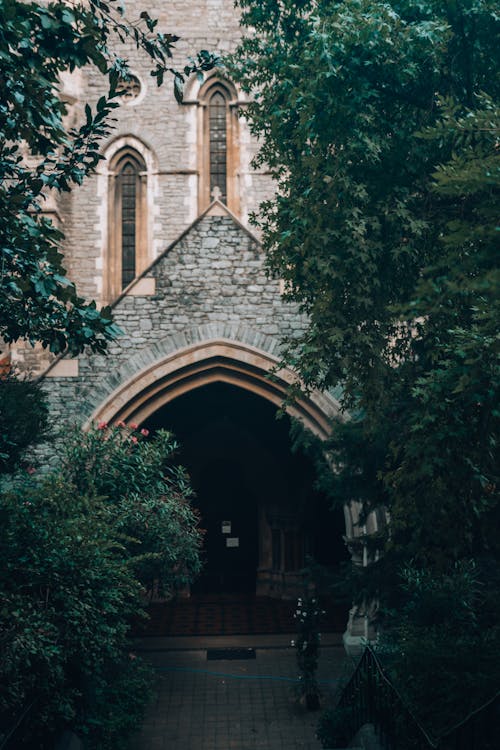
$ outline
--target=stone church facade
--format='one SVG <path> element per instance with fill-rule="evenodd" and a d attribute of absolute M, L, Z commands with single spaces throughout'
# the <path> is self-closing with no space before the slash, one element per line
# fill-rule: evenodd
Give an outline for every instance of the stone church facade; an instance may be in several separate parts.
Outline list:
<path fill-rule="evenodd" d="M 110 344 L 107 356 L 87 354 L 48 361 L 45 353 L 20 348 L 12 353 L 13 360 L 41 377 L 54 421 L 71 420 L 85 427 L 94 421 L 112 423 L 122 420 L 144 426 L 155 424 L 158 415 L 195 392 L 209 396 L 215 384 L 280 408 L 295 374 L 278 366 L 282 338 L 299 334 L 305 322 L 295 307 L 281 300 L 279 280 L 267 277 L 260 243 L 249 224 L 249 216 L 274 189 L 268 173 L 254 171 L 250 164 L 257 147 L 240 112 L 246 103 L 232 82 L 215 72 L 203 82 L 190 81 L 182 105 L 176 102 L 168 85 L 159 88 L 149 74 L 148 61 L 132 47 L 125 51 L 132 74 L 123 103 L 116 112 L 116 127 L 102 147 L 104 158 L 92 179 L 47 208 L 66 233 L 65 265 L 81 296 L 113 306 L 114 319 L 124 334 Z M 296 545 L 304 545 L 296 522 L 263 488 L 272 472 L 273 458 L 267 458 L 269 467 L 256 492 L 255 591 L 272 596 L 293 596 L 298 585 Z M 157 2 L 147 3 L 148 12 L 159 19 L 159 28 L 181 36 L 174 63 L 182 67 L 186 54 L 202 48 L 224 52 L 233 49 L 239 38 L 238 16 L 231 0 L 201 0 L 197 3 Z M 330 394 L 312 393 L 286 409 L 322 438 L 328 434 L 330 418 L 339 412 L 336 400 Z M 95 103 L 105 91 L 100 75 L 91 71 L 64 80 L 63 95 L 70 105 L 70 116 L 78 120 L 85 102 Z M 333 531 L 336 545 L 356 551 L 354 537 L 367 530 L 356 527 L 356 505 L 346 505 L 344 523 Z M 361 612 L 351 612 L 346 638 L 351 643 L 368 634 L 368 620 Z M 141 1 L 127 4 L 128 15 L 140 15 Z M 252 456 L 258 465 L 260 446 L 254 445 Z M 212 443 L 218 431 L 210 432 Z"/>

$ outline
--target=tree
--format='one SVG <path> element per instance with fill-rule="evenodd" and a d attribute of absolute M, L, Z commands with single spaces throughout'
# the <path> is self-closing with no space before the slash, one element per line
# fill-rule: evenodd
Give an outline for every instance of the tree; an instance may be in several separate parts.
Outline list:
<path fill-rule="evenodd" d="M 166 594 L 190 579 L 199 569 L 197 519 L 189 505 L 190 485 L 181 470 L 169 465 L 174 440 L 164 434 L 145 444 L 143 434 L 124 428 L 91 431 L 86 437 L 79 432 L 65 444 L 74 461 L 43 477 L 18 476 L 0 487 L 0 590 L 0 734 L 22 720 L 16 732 L 16 747 L 54 747 L 54 738 L 66 725 L 76 729 L 89 748 L 105 750 L 123 746 L 138 723 L 148 697 L 149 671 L 127 650 L 127 635 L 132 617 L 141 616 L 143 591 L 154 579 Z M 132 24 L 123 17 L 123 5 L 113 0 L 36 2 L 0 1 L 0 212 L 0 336 L 6 341 L 40 342 L 54 352 L 106 351 L 107 342 L 119 333 L 108 309 L 98 310 L 94 302 L 86 303 L 66 278 L 61 251 L 64 235 L 42 214 L 48 192 L 60 193 L 80 184 L 99 162 L 99 142 L 112 128 L 112 112 L 119 104 L 118 83 L 128 75 L 126 63 L 116 53 L 117 43 L 130 39 L 150 57 L 159 86 L 167 73 L 173 76 L 175 97 L 180 101 L 184 79 L 193 73 L 201 74 L 213 66 L 216 58 L 203 50 L 179 72 L 170 66 L 176 37 L 156 31 L 157 22 L 145 12 Z M 37 386 L 3 377 L 0 381 L 0 474 L 15 474 L 27 449 L 39 441 L 48 415 Z M 108 78 L 109 88 L 93 110 L 85 105 L 85 122 L 75 128 L 66 127 L 67 106 L 59 95 L 60 75 L 91 65 Z M 90 459 L 101 458 L 99 487 L 89 471 Z"/>
<path fill-rule="evenodd" d="M 117 85 L 127 74 L 127 64 L 115 52 L 118 43 L 130 39 L 151 58 L 154 75 L 159 86 L 167 73 L 173 76 L 175 96 L 181 100 L 184 79 L 193 73 L 200 74 L 214 65 L 215 57 L 203 50 L 179 72 L 170 65 L 177 36 L 157 31 L 157 23 L 144 10 L 136 21 L 130 23 L 124 16 L 124 6 L 116 0 L 90 0 L 86 2 L 58 0 L 41 4 L 16 0 L 2 0 L 0 10 L 0 208 L 2 219 L 0 230 L 1 263 L 0 272 L 0 336 L 9 343 L 23 338 L 33 344 L 38 341 L 55 353 L 67 350 L 75 355 L 88 345 L 93 351 L 105 351 L 108 340 L 120 333 L 113 323 L 109 308 L 98 310 L 94 302 L 85 302 L 66 278 L 61 251 L 63 233 L 42 213 L 48 191 L 57 193 L 70 190 L 94 170 L 100 158 L 99 142 L 112 128 L 111 114 L 119 104 Z M 86 104 L 85 122 L 74 128 L 68 128 L 65 121 L 67 106 L 59 95 L 61 73 L 74 70 L 93 65 L 109 80 L 108 94 L 100 98 L 94 111 Z"/>
<path fill-rule="evenodd" d="M 285 280 L 286 299 L 298 303 L 310 322 L 304 336 L 287 341 L 286 364 L 296 367 L 307 387 L 342 387 L 344 408 L 350 411 L 350 423 L 336 425 L 319 461 L 322 465 L 321 479 L 335 501 L 362 500 L 365 514 L 378 506 L 390 510 L 391 531 L 379 540 L 385 557 L 368 571 L 375 581 L 373 590 L 386 606 L 416 600 L 416 589 L 400 578 L 405 566 L 410 579 L 430 575 L 438 589 L 455 591 L 454 606 L 461 606 L 456 594 L 460 587 L 447 587 L 458 567 L 473 562 L 476 588 L 484 593 L 475 600 L 474 617 L 491 636 L 491 597 L 483 595 L 498 579 L 500 545 L 494 532 L 500 518 L 498 476 L 499 323 L 496 205 L 500 194 L 499 20 L 496 4 L 490 0 L 410 2 L 407 0 L 241 1 L 244 26 L 257 32 L 246 37 L 231 63 L 245 90 L 256 94 L 246 111 L 253 134 L 261 139 L 257 163 L 268 165 L 277 182 L 277 195 L 262 206 L 260 222 L 270 273 Z M 328 469 L 333 463 L 339 468 L 334 476 Z"/>
<path fill-rule="evenodd" d="M 310 320 L 305 336 L 289 341 L 285 359 L 296 367 L 308 386 L 343 386 L 343 405 L 359 415 L 364 435 L 385 442 L 378 468 L 395 523 L 435 537 L 435 542 L 416 537 L 410 555 L 439 558 L 439 550 L 456 558 L 487 542 L 477 521 L 496 506 L 498 484 L 495 472 L 498 382 L 496 331 L 498 322 L 495 207 L 499 183 L 498 122 L 498 16 L 490 0 L 470 0 L 467 4 L 354 1 L 343 2 L 242 2 L 244 25 L 255 27 L 258 34 L 244 40 L 237 54 L 236 72 L 246 89 L 258 92 L 247 110 L 251 128 L 263 141 L 256 161 L 268 163 L 278 183 L 278 196 L 263 205 L 262 225 L 270 272 L 287 281 L 286 298 L 299 303 Z M 456 549 L 447 546 L 443 525 L 454 525 Z"/>

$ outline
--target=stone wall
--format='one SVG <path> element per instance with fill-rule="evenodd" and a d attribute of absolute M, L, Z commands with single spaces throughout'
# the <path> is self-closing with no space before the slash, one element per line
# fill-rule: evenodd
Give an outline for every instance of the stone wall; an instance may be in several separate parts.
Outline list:
<path fill-rule="evenodd" d="M 280 299 L 278 281 L 267 277 L 264 266 L 264 258 L 257 240 L 217 203 L 217 213 L 225 215 L 204 215 L 145 272 L 144 276 L 124 294 L 114 307 L 115 320 L 124 335 L 112 343 L 107 356 L 87 354 L 78 357 L 78 374 L 73 360 L 60 360 L 44 379 L 44 388 L 48 396 L 52 417 L 55 422 L 69 420 L 83 423 L 106 397 L 143 368 L 170 351 L 201 339 L 222 338 L 248 344 L 279 356 L 281 337 L 299 334 L 303 327 L 303 321 L 296 308 Z M 153 293 L 141 294 L 141 288 Z"/>
<path fill-rule="evenodd" d="M 191 94 L 197 84 L 188 87 L 185 104 L 178 104 L 174 98 L 172 80 L 168 78 L 160 89 L 150 74 L 151 62 L 147 56 L 131 44 L 117 47 L 117 52 L 128 60 L 131 70 L 141 80 L 142 90 L 138 99 L 123 104 L 113 113 L 116 120 L 111 136 L 102 143 L 102 153 L 106 155 L 116 138 L 135 138 L 143 144 L 151 156 L 149 203 L 148 209 L 150 228 L 148 243 L 149 260 L 154 260 L 198 215 L 198 199 L 200 164 L 200 108 Z M 107 221 L 107 163 L 102 161 L 97 173 L 62 201 L 60 208 L 66 238 L 65 249 L 66 265 L 70 278 L 75 281 L 82 296 L 101 301 L 105 284 L 103 278 L 108 240 Z M 176 45 L 173 65 L 182 68 L 188 56 L 203 48 L 223 54 L 235 48 L 241 35 L 238 23 L 238 13 L 231 0 L 203 0 L 195 3 L 154 1 L 150 2 L 128 2 L 125 8 L 129 19 L 137 18 L 143 9 L 159 20 L 158 30 L 177 34 L 182 38 Z M 258 209 L 259 203 L 272 193 L 272 182 L 265 172 L 254 173 L 249 164 L 256 148 L 244 119 L 239 118 L 237 181 L 240 195 L 240 218 L 246 226 L 249 213 Z M 71 116 L 76 121 L 83 118 L 83 106 L 86 101 L 93 105 L 107 92 L 106 79 L 96 70 L 88 69 L 64 81 L 64 89 L 73 102 Z"/>
<path fill-rule="evenodd" d="M 192 81 L 187 88 L 185 104 L 178 104 L 174 98 L 172 80 L 167 78 L 161 88 L 150 75 L 151 60 L 131 43 L 116 46 L 116 53 L 128 60 L 131 70 L 141 80 L 142 90 L 138 99 L 122 104 L 114 113 L 115 122 L 111 135 L 101 143 L 104 156 L 111 154 L 115 145 L 127 139 L 142 148 L 148 165 L 147 212 L 147 263 L 155 259 L 199 216 L 200 150 L 200 125 L 201 109 L 196 101 L 197 83 Z M 98 167 L 97 173 L 84 181 L 83 185 L 57 197 L 57 215 L 66 237 L 63 248 L 68 277 L 75 282 L 80 296 L 97 301 L 98 305 L 111 302 L 106 296 L 107 259 L 109 240 L 108 188 L 109 184 L 108 162 L 104 159 Z M 234 49 L 241 35 L 238 12 L 231 0 L 201 0 L 197 3 L 132 0 L 126 4 L 126 16 L 132 20 L 138 18 L 143 9 L 159 21 L 157 30 L 181 36 L 175 47 L 173 65 L 181 69 L 189 56 L 202 48 L 223 54 Z M 260 202 L 272 195 L 273 185 L 266 171 L 254 172 L 249 165 L 257 147 L 243 118 L 239 118 L 237 179 L 240 201 L 238 218 L 247 227 L 249 213 L 257 210 Z M 84 119 L 84 105 L 88 102 L 94 107 L 99 97 L 107 93 L 107 80 L 99 71 L 89 68 L 62 76 L 61 95 L 68 105 L 67 125 L 75 127 Z M 47 351 L 19 342 L 9 348 L 13 364 L 21 371 L 36 375 L 44 371 L 52 357 Z"/>

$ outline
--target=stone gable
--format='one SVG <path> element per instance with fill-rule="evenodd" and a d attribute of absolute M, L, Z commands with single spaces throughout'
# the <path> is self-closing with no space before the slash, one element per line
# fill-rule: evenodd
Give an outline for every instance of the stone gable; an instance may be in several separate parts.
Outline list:
<path fill-rule="evenodd" d="M 64 357 L 49 368 L 43 379 L 53 420 L 68 420 L 68 404 L 71 404 L 70 418 L 78 423 L 85 423 L 103 400 L 110 398 L 122 385 L 161 358 L 194 343 L 218 339 L 245 345 L 278 357 L 282 337 L 300 333 L 304 324 L 295 306 L 286 303 L 280 298 L 278 281 L 268 278 L 264 266 L 264 257 L 258 241 L 219 205 L 218 216 L 207 211 L 174 243 L 120 297 L 114 306 L 114 319 L 124 334 L 110 345 L 108 355 L 83 354 L 76 361 Z"/>

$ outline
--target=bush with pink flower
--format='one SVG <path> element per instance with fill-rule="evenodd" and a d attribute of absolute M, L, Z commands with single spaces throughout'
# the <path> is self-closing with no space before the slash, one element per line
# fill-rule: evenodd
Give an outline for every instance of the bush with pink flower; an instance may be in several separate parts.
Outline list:
<path fill-rule="evenodd" d="M 14 747 L 52 748 L 64 727 L 74 728 L 88 750 L 112 750 L 123 747 L 140 723 L 149 693 L 150 676 L 142 660 L 131 653 L 128 637 L 131 622 L 144 612 L 144 592 L 156 585 L 166 594 L 192 578 L 199 571 L 200 534 L 197 517 L 190 504 L 191 490 L 187 474 L 174 463 L 176 444 L 171 434 L 162 431 L 151 437 L 145 428 L 120 423 L 113 427 L 102 421 L 85 433 L 73 429 L 62 444 L 59 468 L 51 473 L 21 471 L 17 480 L 0 486 L 0 648 L 0 728 L 15 726 L 19 717 L 25 716 L 15 733 Z"/>
<path fill-rule="evenodd" d="M 121 421 L 114 425 L 101 422 L 84 432 L 76 428 L 64 440 L 63 473 L 67 480 L 79 490 L 104 499 L 113 508 L 123 534 L 123 546 L 144 588 L 150 592 L 155 589 L 166 596 L 193 579 L 200 570 L 199 554 L 201 539 L 197 515 L 191 504 L 192 491 L 186 471 L 177 465 L 174 457 L 179 446 L 170 432 L 160 430 L 151 438 L 147 429 Z"/>

